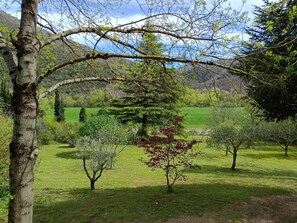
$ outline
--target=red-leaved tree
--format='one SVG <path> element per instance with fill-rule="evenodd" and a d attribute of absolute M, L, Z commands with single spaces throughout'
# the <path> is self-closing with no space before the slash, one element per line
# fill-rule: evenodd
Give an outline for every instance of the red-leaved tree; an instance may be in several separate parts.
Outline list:
<path fill-rule="evenodd" d="M 151 136 L 148 140 L 138 141 L 138 146 L 143 147 L 148 155 L 148 160 L 142 158 L 141 161 L 149 167 L 153 169 L 159 168 L 165 171 L 165 173 L 168 191 L 169 193 L 173 191 L 173 186 L 177 180 L 186 180 L 186 176 L 184 174 L 184 168 L 194 168 L 199 166 L 193 163 L 193 159 L 201 153 L 193 151 L 193 145 L 201 142 L 202 141 L 193 140 L 189 142 L 183 139 L 176 139 L 175 136 L 178 135 L 179 131 L 181 128 L 182 117 L 175 117 L 174 123 L 170 126 L 161 127 L 160 130 L 161 136 L 155 135 Z"/>

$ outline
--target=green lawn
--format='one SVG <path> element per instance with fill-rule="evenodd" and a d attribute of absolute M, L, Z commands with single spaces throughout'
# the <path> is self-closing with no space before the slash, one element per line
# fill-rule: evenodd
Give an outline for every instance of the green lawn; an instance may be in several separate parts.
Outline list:
<path fill-rule="evenodd" d="M 143 156 L 143 149 L 133 146 L 126 148 L 120 155 L 114 169 L 106 171 L 96 184 L 96 190 L 92 191 L 89 188 L 89 182 L 83 171 L 82 161 L 75 158 L 75 149 L 68 148 L 64 145 L 57 144 L 42 147 L 37 164 L 35 181 L 36 185 L 36 193 L 34 211 L 34 222 L 39 223 L 44 222 L 48 223 L 113 222 L 165 222 L 169 219 L 174 219 L 186 217 L 192 217 L 211 216 L 217 222 L 234 222 L 245 217 L 241 212 L 240 202 L 245 202 L 251 197 L 259 197 L 297 193 L 297 148 L 290 148 L 289 157 L 285 157 L 280 148 L 273 146 L 259 146 L 255 149 L 243 149 L 239 151 L 237 171 L 230 171 L 231 156 L 226 157 L 222 151 L 206 148 L 203 144 L 198 147 L 203 153 L 196 161 L 202 168 L 186 170 L 188 181 L 180 182 L 175 185 L 173 194 L 167 194 L 164 173 L 159 170 L 151 171 L 138 160 Z M 292 219 L 288 216 L 283 222 L 296 222 L 297 218 Z M 259 206 L 260 211 L 263 206 Z"/>
<path fill-rule="evenodd" d="M 209 107 L 186 107 L 180 109 L 180 114 L 185 116 L 185 124 L 184 122 L 185 127 L 202 129 L 206 128 L 213 123 L 213 121 L 210 115 L 211 109 L 213 108 Z M 80 108 L 65 108 L 65 113 L 66 121 L 69 122 L 73 123 L 74 122 L 78 122 L 79 118 L 79 114 Z M 100 109 L 98 108 L 86 108 L 87 117 L 88 115 L 94 114 Z M 51 109 L 46 112 L 46 114 L 51 117 L 54 117 L 54 111 L 55 110 Z"/>

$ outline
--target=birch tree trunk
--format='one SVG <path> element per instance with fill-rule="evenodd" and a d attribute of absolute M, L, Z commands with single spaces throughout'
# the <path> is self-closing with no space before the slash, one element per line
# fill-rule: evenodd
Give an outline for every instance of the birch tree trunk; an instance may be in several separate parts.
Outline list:
<path fill-rule="evenodd" d="M 38 0 L 24 0 L 22 6 L 22 12 L 20 30 L 14 43 L 17 53 L 17 70 L 10 74 L 13 84 L 13 115 L 14 123 L 13 136 L 10 145 L 10 165 L 9 169 L 10 175 L 10 191 L 12 198 L 9 203 L 9 208 L 8 223 L 28 223 L 32 222 L 33 214 L 34 182 L 34 166 L 38 153 L 36 136 L 37 95 L 35 82 L 36 78 L 36 60 L 39 49 L 39 45 L 37 40 L 36 25 Z"/>

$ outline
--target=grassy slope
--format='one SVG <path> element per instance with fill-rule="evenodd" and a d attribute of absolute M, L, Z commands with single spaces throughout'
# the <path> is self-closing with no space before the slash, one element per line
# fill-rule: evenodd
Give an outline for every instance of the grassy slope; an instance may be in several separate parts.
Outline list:
<path fill-rule="evenodd" d="M 104 172 L 101 179 L 97 182 L 95 191 L 89 190 L 89 183 L 83 171 L 81 160 L 75 159 L 75 150 L 58 144 L 54 145 L 44 146 L 41 150 L 36 172 L 36 193 L 34 215 L 34 222 L 60 223 L 75 222 L 151 222 L 162 221 L 183 216 L 201 216 L 206 213 L 211 213 L 212 217 L 217 218 L 216 222 L 227 222 L 227 219 L 237 219 L 243 217 L 230 211 L 236 209 L 236 204 L 252 196 L 260 197 L 270 195 L 297 192 L 296 169 L 297 153 L 296 148 L 290 150 L 290 157 L 284 157 L 282 151 L 276 147 L 260 147 L 256 150 L 252 149 L 240 150 L 238 160 L 238 171 L 232 172 L 229 168 L 231 164 L 231 156 L 225 158 L 224 151 L 212 150 L 200 145 L 198 149 L 205 153 L 196 161 L 201 165 L 201 169 L 195 169 L 187 170 L 188 181 L 179 183 L 174 187 L 175 193 L 167 195 L 164 174 L 161 170 L 151 171 L 138 161 L 143 154 L 142 149 L 135 147 L 126 148 L 119 158 L 114 169 Z"/>

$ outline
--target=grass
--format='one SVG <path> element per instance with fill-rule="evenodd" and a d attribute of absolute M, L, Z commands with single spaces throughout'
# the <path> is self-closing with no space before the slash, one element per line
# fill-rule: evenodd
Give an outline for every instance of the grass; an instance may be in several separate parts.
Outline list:
<path fill-rule="evenodd" d="M 194 128 L 203 129 L 212 124 L 213 122 L 212 117 L 211 119 L 210 113 L 212 108 L 210 107 L 186 107 L 180 109 L 180 113 L 181 115 L 185 115 L 185 124 L 184 122 L 185 127 L 190 128 Z M 71 123 L 78 122 L 79 118 L 79 116 L 80 108 L 76 108 L 72 107 L 74 108 L 65 108 L 65 113 L 66 121 Z M 87 117 L 88 116 L 92 115 L 90 114 L 94 114 L 100 109 L 98 108 L 86 108 Z M 48 116 L 54 118 L 54 111 L 55 110 L 51 109 L 46 112 Z"/>
<path fill-rule="evenodd" d="M 96 184 L 96 190 L 92 191 L 89 188 L 89 182 L 82 168 L 82 161 L 75 158 L 75 149 L 68 148 L 64 145 L 57 144 L 42 147 L 37 165 L 35 181 L 36 191 L 34 211 L 34 222 L 39 223 L 65 223 L 70 222 L 74 223 L 87 222 L 164 222 L 170 219 L 175 219 L 184 216 L 192 216 L 197 217 L 209 214 L 219 222 L 235 221 L 242 218 L 239 212 L 230 210 L 236 210 L 239 202 L 245 201 L 250 197 L 262 197 L 271 195 L 297 193 L 297 171 L 296 167 L 297 155 L 296 147 L 289 150 L 289 157 L 285 157 L 280 149 L 274 146 L 259 146 L 255 149 L 243 149 L 239 151 L 237 171 L 230 171 L 231 156 L 224 156 L 224 151 L 215 150 L 207 148 L 202 144 L 196 149 L 204 152 L 195 162 L 200 165 L 202 169 L 190 169 L 185 171 L 189 181 L 179 182 L 175 185 L 173 194 L 167 194 L 164 173 L 160 170 L 151 171 L 138 160 L 144 155 L 142 149 L 134 146 L 128 147 L 121 153 L 114 169 L 105 172 Z"/>
<path fill-rule="evenodd" d="M 185 127 L 189 128 L 193 128 L 204 129 L 213 124 L 213 120 L 210 114 L 211 114 L 211 111 L 212 107 L 186 107 L 180 109 L 180 113 L 185 116 L 185 121 L 184 123 Z"/>

